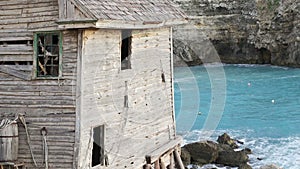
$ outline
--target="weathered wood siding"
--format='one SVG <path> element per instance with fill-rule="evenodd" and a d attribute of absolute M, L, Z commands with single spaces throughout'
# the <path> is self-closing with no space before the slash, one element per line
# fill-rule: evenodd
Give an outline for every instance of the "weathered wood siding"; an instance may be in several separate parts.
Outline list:
<path fill-rule="evenodd" d="M 58 9 L 58 0 L 2 0 L 0 2 L 0 62 L 4 61 L 8 62 L 11 61 L 16 62 L 20 61 L 25 62 L 23 61 L 33 62 L 33 48 L 32 44 L 33 38 L 33 33 L 37 31 L 52 31 L 58 29 L 58 25 L 55 23 L 58 18 L 59 14 Z"/>
<path fill-rule="evenodd" d="M 85 30 L 83 35 L 82 70 L 81 74 L 82 78 L 81 89 L 82 87 L 81 100 L 81 112 L 80 116 L 81 122 L 80 126 L 81 130 L 80 141 L 79 168 L 90 168 L 91 163 L 92 133 L 92 128 L 101 125 L 105 125 L 106 133 L 104 145 L 106 154 L 108 155 L 109 163 L 108 168 L 114 169 L 119 168 L 141 168 L 145 161 L 145 155 L 174 139 L 175 135 L 173 116 L 172 81 L 171 68 L 171 51 L 170 28 L 161 28 L 163 29 L 137 30 L 133 30 L 131 65 L 132 69 L 121 70 L 120 56 L 121 30 Z M 126 95 L 128 96 L 128 108 L 126 108 L 126 101 L 124 100 Z M 166 78 L 164 83 L 162 79 L 162 72 Z"/>
<path fill-rule="evenodd" d="M 9 40 L 33 40 L 33 35 L 32 31 L 36 31 L 53 30 L 57 29 L 57 25 L 55 22 L 58 18 L 59 14 L 58 9 L 58 0 L 0 0 L 0 41 Z"/>
<path fill-rule="evenodd" d="M 64 31 L 63 36 L 62 76 L 60 79 L 48 80 L 23 80 L 7 74 L 0 72 L 0 119 L 7 117 L 13 118 L 16 113 L 20 113 L 25 114 L 25 118 L 27 123 L 34 155 L 39 166 L 42 166 L 43 159 L 42 144 L 42 138 L 40 130 L 44 126 L 48 131 L 47 139 L 49 148 L 49 168 L 55 169 L 60 168 L 64 168 L 68 169 L 73 168 L 73 160 L 75 136 L 75 118 L 76 92 L 77 46 L 77 31 Z M 18 157 L 20 162 L 24 162 L 28 168 L 34 168 L 26 139 L 25 130 L 23 126 L 19 122 L 19 139 L 20 137 L 19 153 Z M 34 0 L 27 2 L 39 2 Z M 12 3 L 15 1 L 4 1 L 7 2 Z M 40 3 L 43 4 L 53 4 L 49 2 L 50 3 Z M 35 4 L 39 6 L 40 4 Z"/>
<path fill-rule="evenodd" d="M 59 0 L 59 20 L 62 21 L 69 21 L 74 20 L 72 21 L 78 20 L 76 21 L 81 20 L 88 19 L 88 16 L 85 14 L 81 12 L 81 10 L 76 7 L 72 2 L 73 1 L 67 0 Z"/>

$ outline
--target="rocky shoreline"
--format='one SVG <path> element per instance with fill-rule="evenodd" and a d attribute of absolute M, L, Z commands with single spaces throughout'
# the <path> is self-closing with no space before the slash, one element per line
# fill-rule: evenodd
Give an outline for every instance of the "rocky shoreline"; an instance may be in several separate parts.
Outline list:
<path fill-rule="evenodd" d="M 210 164 L 214 164 L 220 167 L 234 167 L 240 169 L 252 169 L 252 167 L 248 164 L 249 160 L 249 156 L 247 155 L 252 154 L 252 150 L 248 148 L 240 149 L 240 145 L 245 144 L 238 140 L 233 139 L 226 133 L 225 133 L 217 138 L 217 142 L 209 141 L 201 141 L 184 145 L 181 150 L 181 157 L 183 162 L 185 166 L 190 166 L 185 168 L 196 169 L 204 165 Z M 282 169 L 274 165 L 268 165 L 260 167 L 260 169 Z M 258 160 L 264 160 L 259 158 L 258 158 Z M 210 169 L 216 169 L 214 167 Z"/>
<path fill-rule="evenodd" d="M 185 11 L 188 16 L 190 22 L 197 30 L 191 30 L 180 27 L 175 28 L 173 37 L 174 41 L 174 66 L 182 66 L 181 59 L 186 64 L 190 66 L 197 65 L 204 63 L 219 62 L 233 64 L 269 64 L 281 66 L 300 67 L 300 8 L 299 1 L 291 0 L 195 0 L 172 0 Z"/>

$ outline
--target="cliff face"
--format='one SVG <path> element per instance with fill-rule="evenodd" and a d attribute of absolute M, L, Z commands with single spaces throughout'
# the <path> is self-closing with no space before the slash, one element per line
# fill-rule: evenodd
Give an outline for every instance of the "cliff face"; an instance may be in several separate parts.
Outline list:
<path fill-rule="evenodd" d="M 212 45 L 210 46 L 215 48 L 222 62 L 227 63 L 269 64 L 300 67 L 300 16 L 299 12 L 300 0 L 285 0 L 281 2 L 280 0 L 174 0 L 189 16 L 191 24 L 196 26 L 197 30 L 203 34 L 203 38 L 198 38 L 200 44 L 206 41 L 210 41 Z M 195 52 L 187 54 L 189 50 L 181 50 L 185 47 L 176 48 L 178 46 L 182 46 L 183 41 L 189 41 L 190 38 L 183 38 L 182 28 L 177 28 L 174 32 L 174 39 L 186 39 L 181 41 L 175 41 L 175 51 L 175 56 L 191 55 L 189 61 L 185 60 L 189 65 L 195 65 L 204 62 L 216 61 L 207 58 L 211 56 L 202 52 Z M 199 61 L 199 56 L 202 61 Z M 192 43 L 187 42 L 186 44 Z"/>
<path fill-rule="evenodd" d="M 254 39 L 251 41 L 259 48 L 264 48 L 268 49 L 271 53 L 271 63 L 276 65 L 289 66 L 295 66 L 300 67 L 300 0 L 285 0 L 281 2 L 278 0 L 271 5 L 262 0 L 257 3 L 258 8 L 258 30 L 254 36 Z"/>

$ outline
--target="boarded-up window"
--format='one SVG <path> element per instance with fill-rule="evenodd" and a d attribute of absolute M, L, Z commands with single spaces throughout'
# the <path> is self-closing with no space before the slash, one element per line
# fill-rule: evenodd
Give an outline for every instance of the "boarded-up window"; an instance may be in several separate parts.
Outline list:
<path fill-rule="evenodd" d="M 104 155 L 104 135 L 105 129 L 104 125 L 103 125 L 93 128 L 93 141 L 92 158 L 92 167 L 99 165 L 104 165 L 105 156 Z"/>
<path fill-rule="evenodd" d="M 50 32 L 52 33 L 37 33 L 35 37 L 35 51 L 37 63 L 36 68 L 37 68 L 36 75 L 38 77 L 58 77 L 59 75 L 59 70 L 60 66 L 59 65 L 60 61 L 61 43 L 61 37 L 60 33 L 56 33 Z"/>
<path fill-rule="evenodd" d="M 131 48 L 132 34 L 131 30 L 122 30 L 122 35 L 121 39 L 122 37 L 121 52 L 121 70 L 130 69 L 131 69 Z"/>
<path fill-rule="evenodd" d="M 17 39 L 9 39 L 6 41 L 0 41 L 0 72 L 1 72 L 20 78 L 24 80 L 31 80 L 32 70 L 32 66 L 33 62 L 32 58 L 33 50 L 33 41 L 31 40 L 18 39 L 18 37 L 14 37 Z"/>

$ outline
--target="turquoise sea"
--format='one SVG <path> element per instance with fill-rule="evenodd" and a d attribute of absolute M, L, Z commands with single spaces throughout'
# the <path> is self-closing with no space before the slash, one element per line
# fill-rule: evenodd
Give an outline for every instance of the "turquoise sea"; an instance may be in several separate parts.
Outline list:
<path fill-rule="evenodd" d="M 233 137 L 246 143 L 242 147 L 247 147 L 252 149 L 253 153 L 250 157 L 250 165 L 255 169 L 267 164 L 274 164 L 285 169 L 300 169 L 300 69 L 294 68 L 289 68 L 266 65 L 233 65 L 211 64 L 211 65 L 188 67 L 178 67 L 174 68 L 175 105 L 176 118 L 176 122 L 178 134 L 183 136 L 186 143 L 207 139 L 216 141 L 218 135 L 226 132 Z"/>

